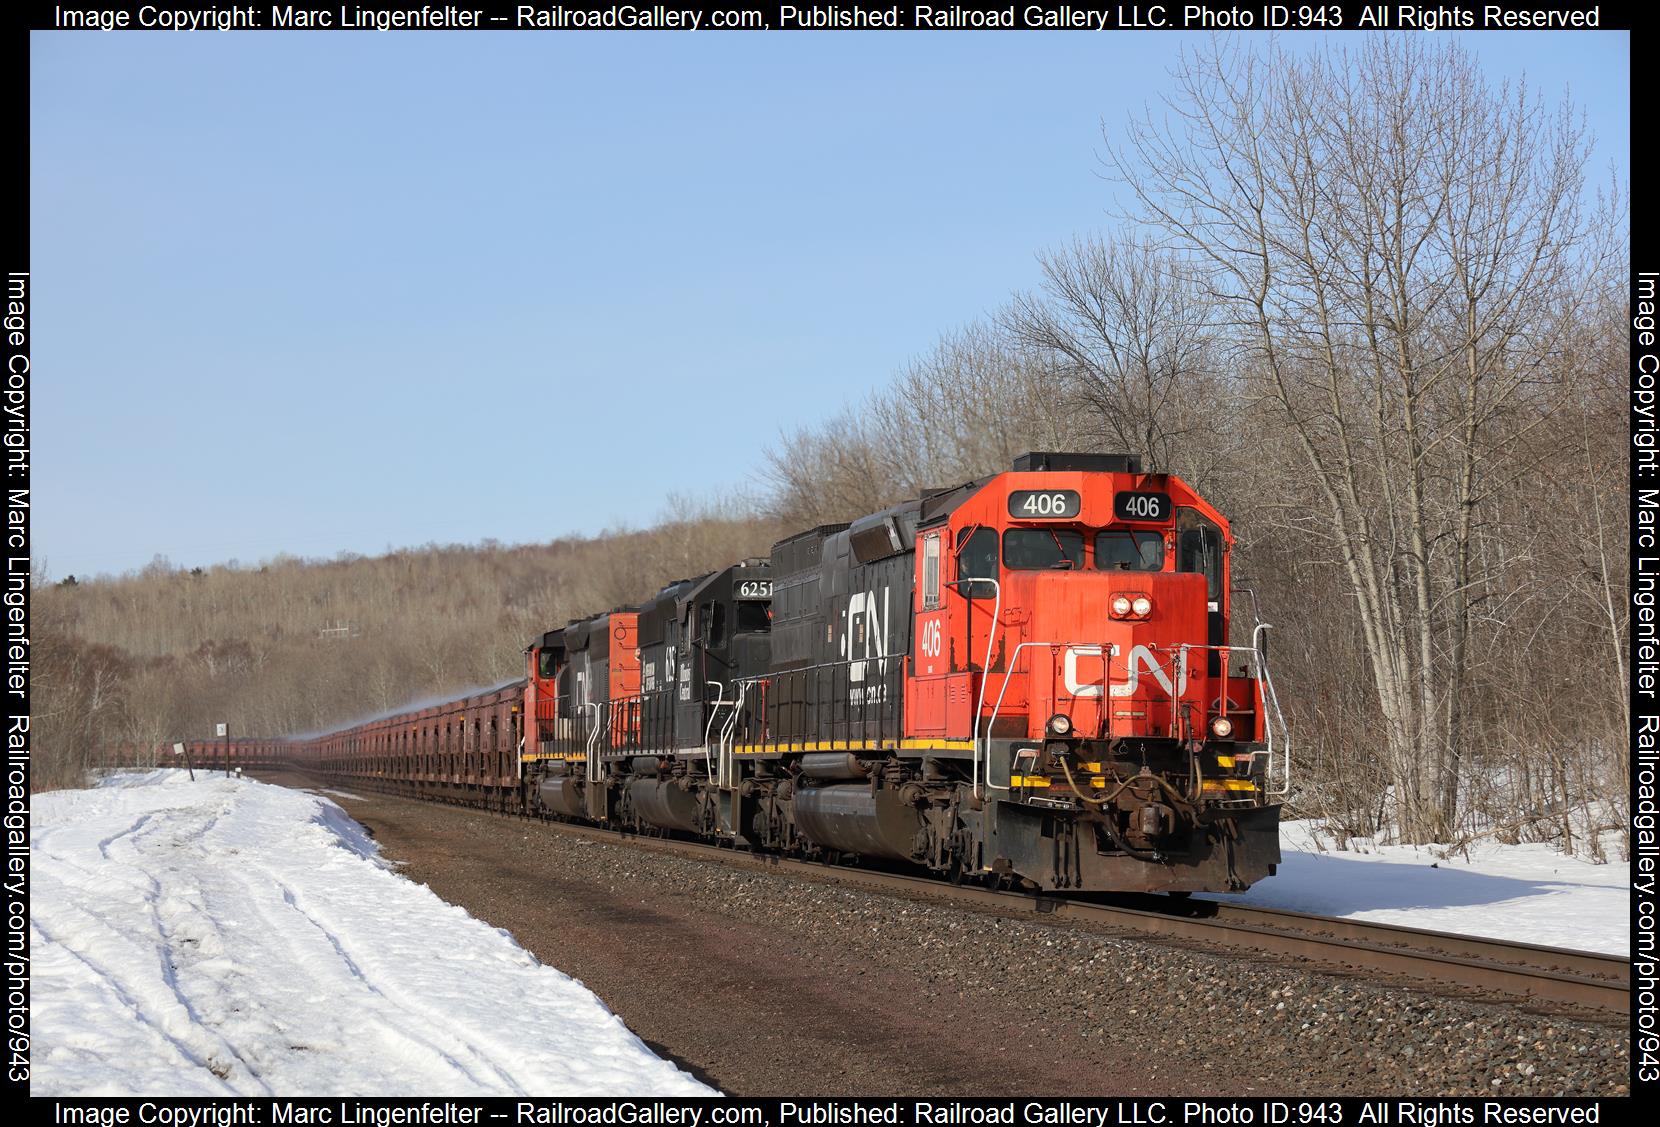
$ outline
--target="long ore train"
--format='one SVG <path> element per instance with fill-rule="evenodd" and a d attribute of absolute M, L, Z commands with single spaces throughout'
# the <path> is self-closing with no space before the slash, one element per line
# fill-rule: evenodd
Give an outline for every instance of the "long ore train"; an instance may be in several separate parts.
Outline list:
<path fill-rule="evenodd" d="M 1037 890 L 1237 891 L 1276 871 L 1280 804 L 1290 769 L 1287 744 L 1264 659 L 1265 626 L 1230 637 L 1230 532 L 1226 519 L 1177 476 L 1143 473 L 1135 456 L 1032 453 L 1007 472 L 938 491 L 849 523 L 817 527 L 780 540 L 767 557 L 670 584 L 642 605 L 602 612 L 539 635 L 528 645 L 526 677 L 495 689 L 305 740 L 226 744 L 230 755 L 287 763 L 335 781 L 653 833 L 684 834 L 762 852 L 904 863 L 953 877 Z"/>

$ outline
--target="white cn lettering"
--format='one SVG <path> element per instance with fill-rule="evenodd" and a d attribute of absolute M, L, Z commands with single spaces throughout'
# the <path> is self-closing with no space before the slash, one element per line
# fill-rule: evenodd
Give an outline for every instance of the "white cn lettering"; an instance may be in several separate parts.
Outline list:
<path fill-rule="evenodd" d="M 1063 677 L 1065 688 L 1070 695 L 1077 698 L 1095 698 L 1103 696 L 1103 683 L 1080 684 L 1078 680 L 1077 660 L 1079 656 L 1101 657 L 1105 654 L 1102 646 L 1072 646 L 1066 648 L 1063 660 Z"/>
<path fill-rule="evenodd" d="M 1132 648 L 1127 663 L 1126 681 L 1111 686 L 1111 695 L 1115 697 L 1130 697 L 1137 691 L 1140 673 L 1143 669 L 1152 674 L 1167 694 L 1174 696 L 1185 692 L 1187 683 L 1187 667 L 1180 655 L 1172 659 L 1176 669 L 1176 684 L 1161 666 L 1157 658 L 1147 646 L 1137 645 Z"/>
<path fill-rule="evenodd" d="M 847 627 L 842 646 L 843 657 L 850 660 L 849 682 L 862 683 L 865 678 L 868 661 L 859 659 L 879 658 L 884 660 L 888 654 L 885 624 L 888 617 L 888 588 L 883 588 L 880 607 L 874 592 L 854 592 L 849 597 L 847 615 Z M 858 620 L 861 614 L 864 618 L 863 654 L 854 654 L 853 650 Z M 885 659 L 878 668 L 879 673 L 885 671 Z"/>

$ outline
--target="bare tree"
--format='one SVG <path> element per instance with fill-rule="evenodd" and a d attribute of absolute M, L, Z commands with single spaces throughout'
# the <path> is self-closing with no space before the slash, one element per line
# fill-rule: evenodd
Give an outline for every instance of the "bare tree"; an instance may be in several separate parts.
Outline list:
<path fill-rule="evenodd" d="M 1179 473 L 1203 489 L 1209 482 L 1217 423 L 1228 416 L 1215 408 L 1222 397 L 1215 306 L 1202 292 L 1199 279 L 1181 258 L 1162 252 L 1145 239 L 1119 242 L 1092 235 L 1038 256 L 1045 277 L 1040 292 L 1016 294 L 1003 315 L 1003 324 L 1018 341 L 1052 358 L 1053 366 L 1086 414 L 1094 441 L 1116 450 L 1142 453 L 1153 471 Z"/>
<path fill-rule="evenodd" d="M 1566 108 L 1550 115 L 1524 88 L 1491 87 L 1461 49 L 1379 37 L 1351 51 L 1245 53 L 1220 43 L 1185 58 L 1168 117 L 1132 120 L 1122 145 L 1110 140 L 1107 160 L 1169 244 L 1205 268 L 1210 292 L 1237 331 L 1242 366 L 1291 434 L 1348 578 L 1383 724 L 1382 738 L 1402 832 L 1417 840 L 1447 837 L 1456 814 L 1464 740 L 1475 529 L 1494 489 L 1519 468 L 1510 457 L 1525 431 L 1507 423 L 1524 405 L 1533 419 L 1558 385 L 1549 375 L 1562 342 L 1552 303 L 1573 286 L 1584 225 L 1579 205 L 1586 141 Z"/>

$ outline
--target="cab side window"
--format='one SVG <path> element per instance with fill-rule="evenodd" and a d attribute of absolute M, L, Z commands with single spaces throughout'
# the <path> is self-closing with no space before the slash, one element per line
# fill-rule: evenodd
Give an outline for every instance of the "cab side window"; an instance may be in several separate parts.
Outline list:
<path fill-rule="evenodd" d="M 719 649 L 724 647 L 726 639 L 726 624 L 725 605 L 718 601 L 701 604 L 700 609 L 701 624 L 700 639 L 708 648 Z"/>
<path fill-rule="evenodd" d="M 940 604 L 941 577 L 940 572 L 940 536 L 936 533 L 923 537 L 923 610 L 937 609 Z"/>
<path fill-rule="evenodd" d="M 1221 600 L 1223 544 L 1220 529 L 1194 509 L 1182 508 L 1177 512 L 1177 551 L 1176 570 L 1180 572 L 1199 573 L 1206 576 L 1209 600 L 1215 605 Z"/>
<path fill-rule="evenodd" d="M 958 534 L 957 555 L 957 577 L 960 591 L 969 598 L 993 598 L 997 592 L 994 584 L 987 582 L 973 582 L 973 580 L 995 580 L 998 576 L 998 535 L 995 529 L 983 527 L 962 531 Z"/>

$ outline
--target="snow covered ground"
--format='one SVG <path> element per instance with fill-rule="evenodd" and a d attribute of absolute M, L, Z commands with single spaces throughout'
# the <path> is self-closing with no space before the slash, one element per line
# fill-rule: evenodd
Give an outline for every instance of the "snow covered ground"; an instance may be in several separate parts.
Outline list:
<path fill-rule="evenodd" d="M 1471 846 L 1469 860 L 1461 853 L 1447 860 L 1424 848 L 1352 842 L 1349 851 L 1333 851 L 1330 839 L 1317 837 L 1308 822 L 1287 822 L 1281 830 L 1284 859 L 1277 875 L 1258 884 L 1238 899 L 1245 903 L 1458 933 L 1495 937 L 1543 945 L 1630 955 L 1630 864 L 1621 862 L 1598 865 L 1567 856 L 1544 844 Z"/>
<path fill-rule="evenodd" d="M 160 771 L 113 777 L 97 788 L 37 795 L 31 827 L 35 1061 L 32 1095 L 390 1094 L 709 1095 L 711 1090 L 655 1055 L 583 985 L 538 961 L 509 937 L 389 870 L 359 826 L 327 798 L 246 780 Z"/>

